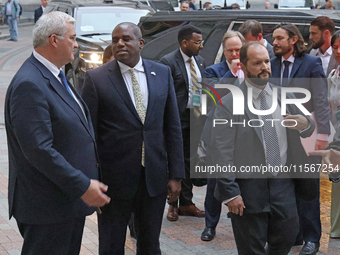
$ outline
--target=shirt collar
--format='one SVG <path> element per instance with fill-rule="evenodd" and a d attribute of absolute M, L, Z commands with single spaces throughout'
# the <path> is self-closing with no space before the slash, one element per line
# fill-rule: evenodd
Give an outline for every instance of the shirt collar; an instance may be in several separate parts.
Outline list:
<path fill-rule="evenodd" d="M 140 57 L 139 61 L 133 68 L 134 69 L 137 71 L 142 72 L 144 72 L 143 61 L 142 63 L 142 58 Z M 130 67 L 119 61 L 117 61 L 118 64 L 120 68 L 122 74 L 126 72 L 130 69 L 131 69 L 131 67 Z"/>
<path fill-rule="evenodd" d="M 257 100 L 258 99 L 260 94 L 262 90 L 252 85 L 246 80 L 245 79 L 245 83 L 247 87 L 251 87 L 252 89 L 252 96 L 253 100 Z M 267 83 L 264 89 L 270 97 L 271 95 L 272 97 L 272 90 L 269 84 L 270 83 Z"/>
<path fill-rule="evenodd" d="M 268 42 L 265 38 L 264 40 L 264 44 L 263 42 L 264 47 L 267 47 L 268 43 Z"/>
<path fill-rule="evenodd" d="M 331 56 L 333 52 L 332 51 L 332 46 L 331 46 L 324 52 L 326 53 L 322 53 L 320 50 L 320 48 L 318 48 L 317 56 Z"/>
<path fill-rule="evenodd" d="M 185 54 L 180 47 L 180 52 L 183 58 L 184 62 L 185 62 L 189 61 L 187 60 L 191 58 Z"/>
<path fill-rule="evenodd" d="M 286 60 L 292 63 L 294 63 L 295 58 L 293 54 Z M 282 55 L 281 59 L 281 63 L 282 65 L 284 60 L 285 61 L 284 57 Z"/>
<path fill-rule="evenodd" d="M 56 66 L 41 55 L 37 52 L 34 49 L 33 54 L 33 56 L 47 68 L 57 79 L 61 70 Z"/>

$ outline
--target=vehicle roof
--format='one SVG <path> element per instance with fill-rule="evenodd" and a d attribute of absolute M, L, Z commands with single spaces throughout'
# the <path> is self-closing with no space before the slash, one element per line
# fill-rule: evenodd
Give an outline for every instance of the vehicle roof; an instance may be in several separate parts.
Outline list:
<path fill-rule="evenodd" d="M 314 18 L 318 16 L 327 16 L 334 20 L 334 21 L 338 26 L 340 23 L 340 11 L 318 10 L 299 10 L 295 11 L 277 10 L 266 10 L 262 11 L 244 10 L 209 10 L 207 11 L 183 12 L 160 12 L 149 15 L 141 18 L 141 22 L 160 21 L 166 20 L 169 21 L 178 21 L 182 20 L 191 21 L 208 21 L 215 20 L 213 21 L 234 20 L 232 21 L 254 19 L 260 21 L 265 21 L 271 18 L 271 20 L 277 20 L 279 16 L 280 21 L 293 22 L 300 20 L 309 21 Z"/>
<path fill-rule="evenodd" d="M 97 6 L 118 6 L 131 7 L 135 8 L 137 5 L 142 9 L 151 9 L 150 7 L 146 5 L 140 4 L 137 2 L 125 1 L 117 0 L 113 0 L 112 3 L 104 3 L 104 1 L 102 0 L 52 0 L 49 2 L 49 6 L 51 4 L 56 4 L 58 3 L 71 5 L 74 7 L 78 7 Z"/>

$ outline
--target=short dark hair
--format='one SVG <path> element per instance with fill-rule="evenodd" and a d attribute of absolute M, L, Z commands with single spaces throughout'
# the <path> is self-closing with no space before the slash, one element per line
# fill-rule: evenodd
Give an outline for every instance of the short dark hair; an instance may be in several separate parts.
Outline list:
<path fill-rule="evenodd" d="M 326 16 L 320 16 L 312 20 L 311 25 L 312 26 L 317 26 L 322 32 L 326 30 L 329 30 L 332 36 L 335 31 L 335 26 L 333 20 Z"/>
<path fill-rule="evenodd" d="M 333 35 L 331 39 L 331 46 L 333 46 L 335 42 L 335 40 L 339 39 L 340 37 L 340 30 L 339 30 L 337 31 L 333 34 Z"/>
<path fill-rule="evenodd" d="M 247 56 L 248 50 L 248 48 L 251 46 L 261 46 L 265 48 L 265 46 L 259 42 L 257 41 L 252 41 L 247 43 L 242 46 L 239 53 L 240 61 L 242 63 L 245 65 L 247 64 L 248 58 L 248 54 Z"/>
<path fill-rule="evenodd" d="M 182 27 L 178 33 L 178 40 L 179 44 L 181 44 L 183 40 L 189 40 L 193 37 L 192 36 L 193 33 L 202 34 L 201 30 L 198 28 L 194 26 L 190 25 L 186 25 Z"/>
<path fill-rule="evenodd" d="M 137 39 L 141 39 L 142 37 L 142 33 L 140 28 L 135 24 L 131 22 L 123 22 L 119 23 L 116 27 L 121 26 L 127 26 L 132 28 L 133 32 Z"/>
<path fill-rule="evenodd" d="M 205 2 L 203 6 L 203 8 L 207 8 L 210 4 L 213 4 L 210 2 Z"/>
<path fill-rule="evenodd" d="M 294 51 L 293 53 L 295 57 L 300 57 L 304 55 L 306 53 L 307 49 L 304 43 L 304 40 L 299 30 L 296 26 L 291 23 L 281 23 L 277 25 L 276 25 L 274 29 L 275 32 L 275 30 L 280 28 L 286 31 L 290 39 L 291 38 L 295 36 L 299 37 L 298 38 L 298 40 L 294 45 Z"/>
<path fill-rule="evenodd" d="M 240 26 L 238 30 L 244 37 L 248 34 L 251 33 L 253 37 L 258 37 L 258 35 L 263 33 L 263 29 L 261 23 L 255 20 L 247 20 Z"/>

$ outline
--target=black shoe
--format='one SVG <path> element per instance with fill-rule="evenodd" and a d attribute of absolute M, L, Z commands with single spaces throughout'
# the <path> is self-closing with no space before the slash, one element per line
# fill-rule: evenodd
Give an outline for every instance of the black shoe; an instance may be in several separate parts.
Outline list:
<path fill-rule="evenodd" d="M 15 40 L 11 38 L 6 41 L 13 41 Z"/>
<path fill-rule="evenodd" d="M 216 234 L 216 232 L 214 228 L 210 228 L 206 227 L 205 228 L 201 235 L 201 240 L 204 241 L 209 241 L 213 240 Z"/>
<path fill-rule="evenodd" d="M 311 242 L 307 241 L 309 242 L 305 242 L 305 243 L 299 254 L 300 255 L 316 255 L 317 251 L 318 252 L 320 244 Z"/>

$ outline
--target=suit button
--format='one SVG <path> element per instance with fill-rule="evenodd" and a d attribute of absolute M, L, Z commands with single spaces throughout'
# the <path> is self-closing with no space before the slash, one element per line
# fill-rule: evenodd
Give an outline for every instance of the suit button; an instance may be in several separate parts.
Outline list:
<path fill-rule="evenodd" d="M 99 162 L 98 164 L 97 162 L 96 167 L 99 168 L 100 166 Z"/>

